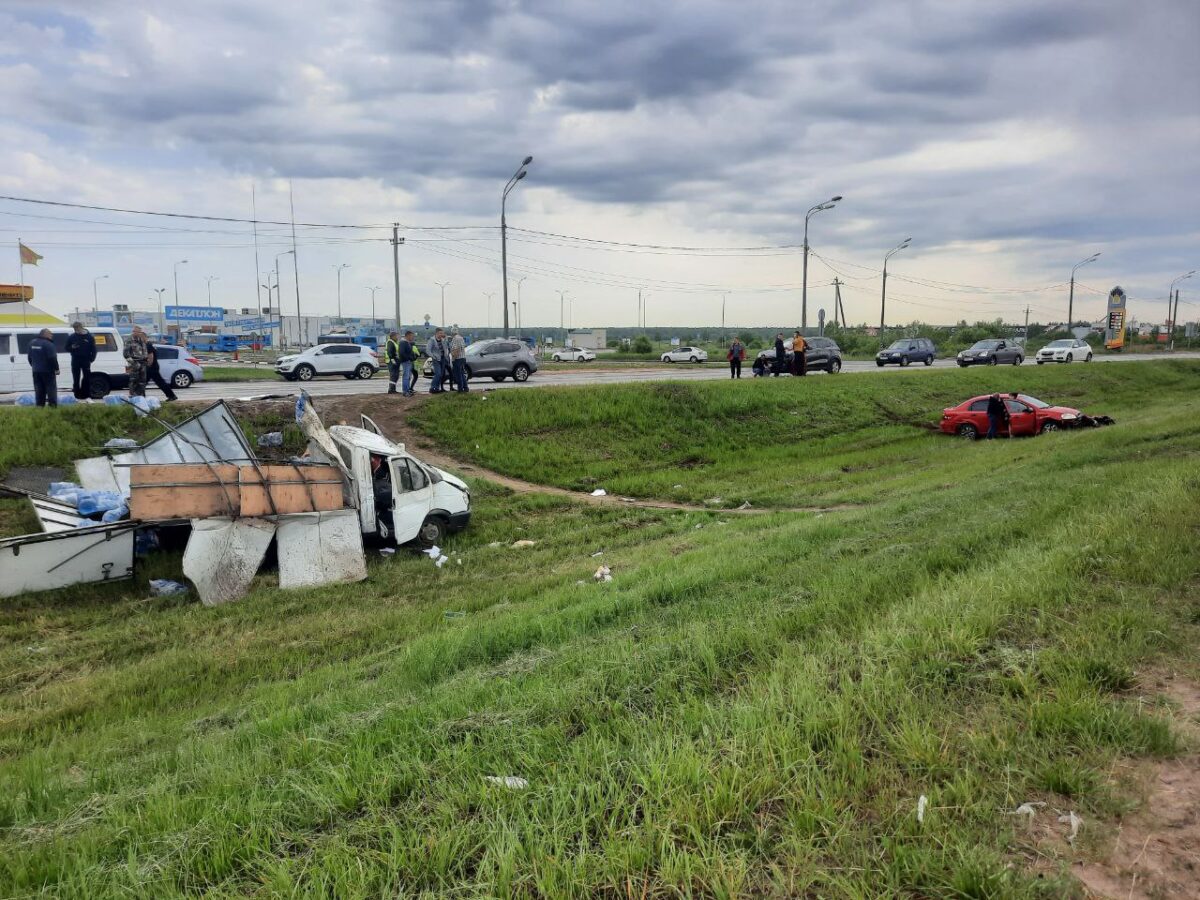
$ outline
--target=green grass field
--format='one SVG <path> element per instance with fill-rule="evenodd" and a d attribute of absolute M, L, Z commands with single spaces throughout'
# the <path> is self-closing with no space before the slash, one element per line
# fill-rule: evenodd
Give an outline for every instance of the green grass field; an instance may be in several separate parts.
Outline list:
<path fill-rule="evenodd" d="M 28 596 L 6 606 L 0 630 L 0 896 L 129 897 L 1059 897 L 1077 895 L 1066 862 L 1102 852 L 1105 830 L 1138 796 L 1113 776 L 1117 760 L 1166 758 L 1186 749 L 1166 704 L 1144 688 L 1146 671 L 1171 668 L 1195 678 L 1200 618 L 1200 426 L 1200 364 L 1144 363 L 1038 370 L 496 392 L 460 416 L 417 411 L 414 422 L 452 451 L 521 478 L 649 496 L 751 498 L 760 505 L 848 504 L 837 511 L 735 515 L 596 506 L 473 484 L 476 521 L 450 542 L 445 569 L 418 555 L 372 556 L 367 583 L 284 594 L 265 573 L 245 601 L 213 610 L 182 599 L 147 599 L 146 578 L 178 575 L 177 555 L 152 557 L 135 582 Z M 974 445 L 931 432 L 940 407 L 989 386 L 1019 388 L 1115 415 L 1114 428 Z M 1087 823 L 1078 846 L 1036 840 L 1002 811 L 1034 798 L 1080 813 Z M 7 447 L 15 418 L 0 409 L 0 468 L 39 454 Z M 514 791 L 484 780 L 491 775 L 527 778 L 528 789 Z M 612 584 L 591 581 L 600 562 L 613 568 Z M 915 816 L 919 795 L 930 798 L 923 824 Z M 64 424 L 93 410 L 58 410 Z"/>

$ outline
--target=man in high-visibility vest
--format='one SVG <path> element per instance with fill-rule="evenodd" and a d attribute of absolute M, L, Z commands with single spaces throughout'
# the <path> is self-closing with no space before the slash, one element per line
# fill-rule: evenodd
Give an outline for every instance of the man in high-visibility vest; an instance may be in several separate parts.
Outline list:
<path fill-rule="evenodd" d="M 400 378 L 401 363 L 400 354 L 399 336 L 397 330 L 391 330 L 388 335 L 385 352 L 385 358 L 388 369 L 389 385 L 387 393 L 392 394 L 397 393 L 397 383 Z"/>

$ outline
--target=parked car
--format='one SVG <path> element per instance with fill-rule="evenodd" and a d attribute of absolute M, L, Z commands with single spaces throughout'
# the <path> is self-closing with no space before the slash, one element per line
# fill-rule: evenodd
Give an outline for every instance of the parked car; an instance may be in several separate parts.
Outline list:
<path fill-rule="evenodd" d="M 500 382 L 511 376 L 517 382 L 526 382 L 530 375 L 538 370 L 537 360 L 529 346 L 525 343 L 514 339 L 492 339 L 473 343 L 466 348 L 466 370 L 468 379 L 480 377 L 491 377 L 493 381 Z M 422 367 L 424 375 L 431 378 L 433 374 L 432 360 L 426 358 Z"/>
<path fill-rule="evenodd" d="M 662 354 L 661 361 L 668 363 L 681 362 L 702 363 L 707 361 L 708 355 L 706 351 L 700 348 L 689 346 L 682 346 L 673 349 Z"/>
<path fill-rule="evenodd" d="M 369 379 L 379 370 L 379 361 L 377 353 L 367 347 L 345 343 L 317 344 L 297 354 L 281 356 L 277 361 L 276 372 L 288 380 L 309 381 L 318 376 L 341 375 L 347 378 Z"/>
<path fill-rule="evenodd" d="M 990 339 L 976 342 L 972 347 L 960 352 L 957 357 L 957 363 L 959 367 L 966 367 L 972 365 L 996 365 L 1001 363 L 1020 365 L 1024 359 L 1024 350 L 1019 344 L 1001 339 Z"/>
<path fill-rule="evenodd" d="M 876 363 L 879 368 L 887 364 L 897 364 L 901 366 L 907 366 L 912 362 L 921 361 L 927 366 L 931 366 L 936 356 L 936 349 L 932 341 L 926 338 L 909 338 L 895 341 L 876 355 Z"/>
<path fill-rule="evenodd" d="M 552 360 L 556 362 L 573 361 L 579 362 L 594 361 L 597 355 L 592 351 L 584 348 L 572 347 L 568 347 L 555 351 L 552 356 Z"/>
<path fill-rule="evenodd" d="M 999 433 L 1008 437 L 1010 424 L 1012 436 L 1029 436 L 1079 426 L 1086 417 L 1077 409 L 1060 406 L 1053 406 L 1027 394 L 1012 393 L 1002 395 L 1009 414 L 1009 422 L 1001 425 Z M 986 434 L 989 426 L 987 415 L 989 394 L 971 398 L 956 406 L 943 410 L 940 429 L 944 433 L 974 439 Z"/>
<path fill-rule="evenodd" d="M 1070 363 L 1078 359 L 1089 362 L 1093 359 L 1092 347 L 1084 341 L 1077 339 L 1059 339 L 1051 342 L 1036 352 L 1035 361 L 1039 365 L 1049 362 Z"/>
<path fill-rule="evenodd" d="M 29 345 L 45 326 L 18 327 L 0 325 L 0 392 L 33 392 L 32 371 L 27 359 Z M 91 376 L 88 387 L 91 398 L 101 398 L 113 390 L 127 387 L 129 380 L 125 367 L 122 336 L 113 328 L 89 329 L 96 342 L 97 356 L 91 367 Z M 50 326 L 58 355 L 60 373 L 56 383 L 60 392 L 70 393 L 72 386 L 70 355 L 65 351 L 66 340 L 73 330 L 67 326 Z"/>
<path fill-rule="evenodd" d="M 203 367 L 198 359 L 191 355 L 187 349 L 176 346 L 163 344 L 155 344 L 154 349 L 162 377 L 174 388 L 187 388 L 197 381 L 202 381 L 204 377 Z"/>
<path fill-rule="evenodd" d="M 842 352 L 836 342 L 826 337 L 808 337 L 806 341 L 805 357 L 808 371 L 825 371 L 831 374 L 838 374 L 843 366 Z M 757 358 L 765 361 L 769 372 L 775 364 L 775 349 L 764 349 L 757 354 Z M 794 354 L 790 349 L 786 351 L 786 370 L 783 374 L 791 373 Z"/>

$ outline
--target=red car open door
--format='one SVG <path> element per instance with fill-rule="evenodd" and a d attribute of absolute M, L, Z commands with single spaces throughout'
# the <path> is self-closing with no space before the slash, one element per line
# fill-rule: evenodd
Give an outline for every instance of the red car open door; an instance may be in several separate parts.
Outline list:
<path fill-rule="evenodd" d="M 1004 402 L 1009 413 L 1010 430 L 1012 436 L 1031 436 L 1036 434 L 1038 426 L 1036 413 L 1033 408 L 1018 400 L 1007 397 Z"/>

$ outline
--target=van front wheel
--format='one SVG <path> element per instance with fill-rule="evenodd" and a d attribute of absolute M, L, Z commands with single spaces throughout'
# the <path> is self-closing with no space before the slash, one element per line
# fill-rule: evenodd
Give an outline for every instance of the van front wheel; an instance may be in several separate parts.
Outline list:
<path fill-rule="evenodd" d="M 447 522 L 442 516 L 432 515 L 425 519 L 415 540 L 416 544 L 425 549 L 440 545 L 444 542 L 448 532 Z"/>
<path fill-rule="evenodd" d="M 110 393 L 111 387 L 110 381 L 107 375 L 100 373 L 92 373 L 89 378 L 88 387 L 89 397 L 93 399 L 101 399 Z"/>

